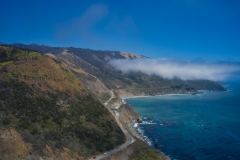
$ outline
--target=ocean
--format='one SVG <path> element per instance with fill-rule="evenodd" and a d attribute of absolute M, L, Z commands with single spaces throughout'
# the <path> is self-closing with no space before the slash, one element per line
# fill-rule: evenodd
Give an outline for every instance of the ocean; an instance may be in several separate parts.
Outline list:
<path fill-rule="evenodd" d="M 148 137 L 153 147 L 160 150 L 170 157 L 173 160 L 233 160 L 240 160 L 240 82 L 227 82 L 225 87 L 229 91 L 203 91 L 203 93 L 195 95 L 166 95 L 160 96 L 144 97 L 125 99 L 125 102 L 131 105 L 147 124 L 140 124 L 139 126 L 144 135 Z"/>

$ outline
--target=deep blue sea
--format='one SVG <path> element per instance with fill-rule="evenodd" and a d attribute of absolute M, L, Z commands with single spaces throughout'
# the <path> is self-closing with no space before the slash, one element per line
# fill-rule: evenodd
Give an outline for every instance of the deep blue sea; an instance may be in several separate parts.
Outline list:
<path fill-rule="evenodd" d="M 204 91 L 204 93 L 196 95 L 169 95 L 148 97 L 132 98 L 124 100 L 133 107 L 137 113 L 143 117 L 144 121 L 152 121 L 156 124 L 140 124 L 140 128 L 144 131 L 144 133 L 152 142 L 152 146 L 162 151 L 172 159 L 183 160 L 240 160 L 240 82 L 228 82 L 225 87 L 230 91 L 225 92 L 221 91 Z"/>

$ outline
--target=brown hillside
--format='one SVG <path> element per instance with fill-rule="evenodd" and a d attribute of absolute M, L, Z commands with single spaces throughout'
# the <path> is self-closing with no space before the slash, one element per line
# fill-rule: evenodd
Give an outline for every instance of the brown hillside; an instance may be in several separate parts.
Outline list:
<path fill-rule="evenodd" d="M 0 46 L 0 126 L 0 159 L 24 159 L 28 158 L 37 159 L 41 158 L 46 159 L 84 159 L 92 155 L 109 150 L 124 142 L 124 135 L 112 116 L 108 111 L 85 87 L 72 73 L 62 66 L 56 61 L 34 51 L 20 49 L 7 46 Z M 20 146 L 17 153 L 15 147 Z"/>

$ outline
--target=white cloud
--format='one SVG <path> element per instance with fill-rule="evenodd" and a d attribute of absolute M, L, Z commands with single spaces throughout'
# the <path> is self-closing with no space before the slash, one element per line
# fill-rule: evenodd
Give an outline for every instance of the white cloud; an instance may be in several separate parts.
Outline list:
<path fill-rule="evenodd" d="M 110 65 L 116 69 L 121 71 L 124 73 L 131 72 L 129 71 L 137 72 L 135 71 L 140 71 L 149 75 L 153 75 L 154 74 L 162 77 L 165 78 L 171 79 L 177 77 L 183 80 L 205 79 L 217 81 L 219 80 L 223 80 L 229 77 L 235 72 L 240 71 L 240 64 L 236 62 L 219 62 L 193 61 L 170 60 L 166 59 L 114 59 L 109 62 Z"/>

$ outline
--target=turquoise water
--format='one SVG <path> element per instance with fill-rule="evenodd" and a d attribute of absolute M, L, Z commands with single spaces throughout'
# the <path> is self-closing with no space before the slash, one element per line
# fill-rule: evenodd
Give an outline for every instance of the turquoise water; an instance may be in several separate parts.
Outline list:
<path fill-rule="evenodd" d="M 144 133 L 152 142 L 152 146 L 162 151 L 172 159 L 185 160 L 203 160 L 214 159 L 218 160 L 223 159 L 227 159 L 231 160 L 236 159 L 240 159 L 240 83 L 232 83 L 225 87 L 230 90 L 226 92 L 213 91 L 215 92 L 208 91 L 198 95 L 172 95 L 164 96 L 146 97 L 126 99 L 125 101 L 133 107 L 139 115 L 143 117 L 145 121 L 152 121 L 156 124 L 141 124 L 140 126 Z"/>

